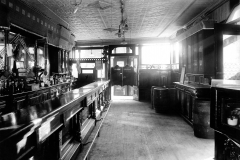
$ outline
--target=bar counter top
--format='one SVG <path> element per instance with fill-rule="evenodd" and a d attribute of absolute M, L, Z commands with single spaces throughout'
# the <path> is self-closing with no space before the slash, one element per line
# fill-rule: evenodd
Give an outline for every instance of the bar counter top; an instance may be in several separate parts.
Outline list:
<path fill-rule="evenodd" d="M 210 89 L 210 85 L 206 85 L 193 83 L 189 83 L 185 84 L 178 82 L 173 82 L 174 84 L 179 85 L 193 89 L 201 89 L 199 88 L 203 89 L 207 88 L 205 89 Z"/>
<path fill-rule="evenodd" d="M 4 141 L 21 132 L 26 129 L 27 133 L 24 134 L 27 135 L 32 133 L 35 129 L 40 127 L 44 122 L 49 121 L 49 119 L 53 119 L 57 116 L 60 116 L 63 112 L 67 110 L 70 105 L 74 103 L 74 104 L 79 103 L 79 108 L 77 109 L 80 109 L 84 106 L 80 106 L 80 102 L 89 95 L 108 84 L 110 82 L 108 81 L 98 81 L 87 85 L 70 91 L 66 93 L 60 95 L 53 99 L 48 100 L 40 104 L 33 107 L 26 106 L 27 109 L 28 107 L 28 117 L 30 117 L 29 121 L 26 123 L 21 123 L 25 117 L 24 116 L 23 118 L 24 114 L 20 114 L 23 115 L 23 116 L 18 116 L 12 115 L 15 113 L 10 113 L 9 117 L 10 116 L 14 116 L 15 125 L 11 125 L 2 127 L 0 129 L 0 144 Z"/>

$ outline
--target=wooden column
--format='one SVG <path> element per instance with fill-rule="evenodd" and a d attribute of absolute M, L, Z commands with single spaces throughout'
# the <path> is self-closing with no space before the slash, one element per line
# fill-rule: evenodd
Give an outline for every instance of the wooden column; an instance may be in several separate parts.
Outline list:
<path fill-rule="evenodd" d="M 34 56 L 35 60 L 34 64 L 35 68 L 38 64 L 37 51 L 37 41 L 35 42 L 34 51 Z"/>
<path fill-rule="evenodd" d="M 44 57 L 45 61 L 44 59 L 45 63 L 44 61 L 45 72 L 46 71 L 48 76 L 50 76 L 49 71 L 50 73 L 49 69 L 48 65 L 49 66 L 48 62 L 49 60 L 48 47 L 48 45 L 45 41 L 44 46 Z"/>
<path fill-rule="evenodd" d="M 8 62 L 7 53 L 7 44 L 9 43 L 8 40 L 9 34 L 9 30 L 7 29 L 4 30 L 5 37 L 3 38 L 5 38 L 4 45 L 5 49 L 4 60 L 4 70 L 9 70 L 9 66 L 10 67 Z"/>

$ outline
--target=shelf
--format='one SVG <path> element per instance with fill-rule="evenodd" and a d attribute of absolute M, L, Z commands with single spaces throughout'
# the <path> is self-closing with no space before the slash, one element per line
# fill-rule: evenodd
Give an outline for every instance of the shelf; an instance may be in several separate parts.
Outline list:
<path fill-rule="evenodd" d="M 80 160 L 87 160 L 88 158 L 88 154 L 89 154 L 94 143 L 96 139 L 96 138 L 100 136 L 100 130 L 105 119 L 111 106 L 111 104 L 108 104 L 104 109 L 102 112 L 101 119 L 97 120 L 96 119 L 96 123 L 98 120 L 98 124 L 97 122 L 96 125 L 93 130 L 91 134 L 87 140 L 88 141 L 84 146 L 79 154 L 77 159 Z M 87 143 L 90 142 L 92 143 Z"/>

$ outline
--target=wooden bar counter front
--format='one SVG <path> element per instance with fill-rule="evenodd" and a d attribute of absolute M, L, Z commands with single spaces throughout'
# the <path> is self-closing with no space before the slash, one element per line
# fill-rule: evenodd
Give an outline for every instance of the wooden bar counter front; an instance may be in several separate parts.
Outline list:
<path fill-rule="evenodd" d="M 21 106 L 21 101 L 24 105 L 24 107 L 16 107 L 16 110 L 12 112 L 0 115 L 1 118 L 0 123 L 0 160 L 6 160 L 25 159 L 44 160 L 73 159 L 76 154 L 86 141 L 104 109 L 104 102 L 109 99 L 109 91 L 108 87 L 109 81 L 104 81 L 100 82 L 95 82 L 80 88 L 72 90 L 54 97 L 55 96 L 49 96 L 49 98 L 43 98 L 45 92 L 34 96 L 28 96 L 21 94 L 26 97 L 22 100 L 15 99 L 14 101 L 18 102 L 16 106 Z M 34 99 L 33 97 L 39 97 Z"/>

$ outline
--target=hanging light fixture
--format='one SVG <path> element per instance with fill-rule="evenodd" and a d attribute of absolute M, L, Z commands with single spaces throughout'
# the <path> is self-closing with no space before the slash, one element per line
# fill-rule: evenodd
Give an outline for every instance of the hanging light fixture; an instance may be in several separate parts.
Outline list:
<path fill-rule="evenodd" d="M 78 11 L 80 4 L 81 6 L 82 1 L 83 0 L 70 0 L 70 4 L 74 6 L 75 8 L 73 12 L 74 14 Z"/>

